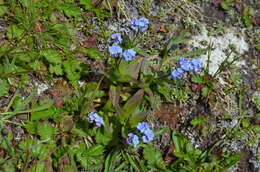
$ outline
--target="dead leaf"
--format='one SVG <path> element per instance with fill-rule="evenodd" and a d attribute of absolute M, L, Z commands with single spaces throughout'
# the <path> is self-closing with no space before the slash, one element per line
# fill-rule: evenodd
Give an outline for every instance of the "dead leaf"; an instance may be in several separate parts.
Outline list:
<path fill-rule="evenodd" d="M 73 93 L 73 89 L 65 80 L 59 79 L 61 80 L 56 81 L 53 87 L 51 89 L 50 87 L 50 92 L 53 97 L 68 97 Z"/>
<path fill-rule="evenodd" d="M 96 46 L 97 40 L 95 35 L 91 36 L 88 40 L 82 42 L 81 45 L 86 48 L 92 48 Z"/>
<path fill-rule="evenodd" d="M 169 145 L 167 149 L 168 149 L 165 155 L 164 159 L 167 164 L 171 164 L 174 160 L 175 158 L 174 154 L 173 154 L 175 150 L 173 145 Z"/>
<path fill-rule="evenodd" d="M 118 105 L 120 96 L 120 89 L 114 86 L 111 86 L 110 89 L 109 94 L 109 98 L 112 102 L 113 106 L 114 106 Z"/>
<path fill-rule="evenodd" d="M 44 26 L 40 23 L 36 23 L 35 27 L 35 31 L 38 33 L 41 33 L 45 31 L 45 30 Z"/>
<path fill-rule="evenodd" d="M 167 32 L 167 31 L 166 27 L 163 23 L 160 27 L 159 31 L 162 32 Z"/>
<path fill-rule="evenodd" d="M 255 26 L 260 25 L 260 17 L 256 18 L 258 17 L 253 17 L 252 21 L 254 25 L 257 25 Z"/>
<path fill-rule="evenodd" d="M 204 86 L 205 85 L 199 84 L 192 84 L 191 87 L 192 91 L 195 92 L 200 92 Z"/>
<path fill-rule="evenodd" d="M 64 103 L 64 101 L 62 97 L 54 97 L 54 103 L 56 107 L 62 107 Z"/>
<path fill-rule="evenodd" d="M 163 103 L 160 107 L 155 113 L 155 117 L 161 122 L 166 123 L 170 127 L 174 129 L 175 128 L 176 128 L 178 123 L 180 119 L 180 114 L 182 111 L 182 110 L 179 106 L 169 103 Z"/>
<path fill-rule="evenodd" d="M 216 5 L 220 4 L 223 0 L 213 0 L 213 4 Z"/>

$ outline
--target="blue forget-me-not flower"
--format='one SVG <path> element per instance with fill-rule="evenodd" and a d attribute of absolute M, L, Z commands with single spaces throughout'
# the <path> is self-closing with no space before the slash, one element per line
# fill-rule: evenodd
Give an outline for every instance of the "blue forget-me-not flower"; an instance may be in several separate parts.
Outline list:
<path fill-rule="evenodd" d="M 180 67 L 175 69 L 174 68 L 172 72 L 171 73 L 170 78 L 172 79 L 176 79 L 176 78 L 180 79 L 182 76 L 184 72 L 184 71 L 195 72 L 199 72 L 201 69 L 203 65 L 202 61 L 199 59 L 192 59 L 190 60 L 184 57 L 180 57 L 178 62 L 178 64 Z"/>
<path fill-rule="evenodd" d="M 101 127 L 99 126 L 104 125 L 104 123 L 103 118 L 96 113 L 94 112 L 92 112 L 88 114 L 88 120 L 90 123 L 94 123 L 95 121 L 96 125 L 96 126 Z"/>
<path fill-rule="evenodd" d="M 121 56 L 122 52 L 123 51 L 121 47 L 117 45 L 113 45 L 109 47 L 109 51 L 112 57 L 117 57 Z"/>
<path fill-rule="evenodd" d="M 144 135 L 142 137 L 142 141 L 145 143 L 151 142 L 154 138 L 154 134 L 152 130 L 150 129 L 148 129 L 144 131 Z"/>
<path fill-rule="evenodd" d="M 190 59 L 192 60 L 187 59 L 184 57 L 180 57 L 179 60 L 178 64 L 179 64 L 182 69 L 186 71 L 191 71 L 196 72 L 200 71 L 200 70 L 202 67 L 202 61 L 199 59 Z"/>
<path fill-rule="evenodd" d="M 178 79 L 176 78 L 180 79 L 182 76 L 184 72 L 185 71 L 181 68 L 175 68 L 177 69 L 173 69 L 170 76 L 171 79 Z"/>
<path fill-rule="evenodd" d="M 146 132 L 145 131 L 145 130 L 150 129 L 148 123 L 146 122 L 140 122 L 138 123 L 136 128 L 142 133 Z"/>
<path fill-rule="evenodd" d="M 128 134 L 127 143 L 133 145 L 134 147 L 135 149 L 139 143 L 139 139 L 138 136 L 132 133 L 130 133 Z"/>
<path fill-rule="evenodd" d="M 191 61 L 183 57 L 180 57 L 179 59 L 179 63 L 178 63 L 181 68 L 186 71 L 192 71 L 193 70 L 193 66 L 191 62 L 189 62 Z"/>
<path fill-rule="evenodd" d="M 195 72 L 199 72 L 201 69 L 203 64 L 201 60 L 199 59 L 192 59 L 190 62 L 193 67 L 192 71 Z"/>
<path fill-rule="evenodd" d="M 111 35 L 111 39 L 113 42 L 113 44 L 120 44 L 122 42 L 122 38 L 120 33 L 114 33 Z"/>
<path fill-rule="evenodd" d="M 126 61 L 130 61 L 134 59 L 136 54 L 136 52 L 132 49 L 127 49 L 129 50 L 125 50 L 123 53 L 123 59 Z"/>
<path fill-rule="evenodd" d="M 154 138 L 154 134 L 152 130 L 150 128 L 148 124 L 149 123 L 144 122 L 140 122 L 139 124 L 138 122 L 137 129 L 143 134 L 144 134 L 142 137 L 142 141 L 145 143 L 151 142 Z"/>
<path fill-rule="evenodd" d="M 149 20 L 147 18 L 143 17 L 142 17 L 138 19 L 136 19 L 136 18 L 132 20 L 131 24 L 131 28 L 136 31 L 138 31 L 138 30 L 142 32 L 146 31 L 148 28 Z"/>

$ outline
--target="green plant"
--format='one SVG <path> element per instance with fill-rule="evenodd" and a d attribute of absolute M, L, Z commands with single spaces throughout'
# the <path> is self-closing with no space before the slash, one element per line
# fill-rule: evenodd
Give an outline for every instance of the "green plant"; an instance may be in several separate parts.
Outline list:
<path fill-rule="evenodd" d="M 175 150 L 173 154 L 177 158 L 170 166 L 171 170 L 176 171 L 184 171 L 182 172 L 189 171 L 204 171 L 223 171 L 227 169 L 233 165 L 239 160 L 239 156 L 237 155 L 231 155 L 221 160 L 218 159 L 212 155 L 212 151 L 215 146 L 219 144 L 218 142 L 213 145 L 210 149 L 203 151 L 200 150 L 195 148 L 194 147 L 183 135 L 176 131 L 174 131 L 172 135 L 172 139 L 174 146 Z"/>

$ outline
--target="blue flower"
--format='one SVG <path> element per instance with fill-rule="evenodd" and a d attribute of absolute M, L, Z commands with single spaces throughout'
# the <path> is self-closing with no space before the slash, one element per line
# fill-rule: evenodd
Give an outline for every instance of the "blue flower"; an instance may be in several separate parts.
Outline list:
<path fill-rule="evenodd" d="M 177 69 L 173 69 L 173 71 L 171 73 L 170 78 L 173 79 L 178 79 L 176 78 L 180 79 L 182 76 L 184 72 L 185 71 L 181 68 L 175 68 Z"/>
<path fill-rule="evenodd" d="M 111 55 L 111 56 L 116 57 L 117 57 L 121 56 L 122 52 L 122 48 L 120 46 L 116 45 L 113 45 L 109 47 L 109 51 Z"/>
<path fill-rule="evenodd" d="M 92 112 L 88 114 L 88 120 L 90 123 L 94 123 L 95 121 L 96 125 L 96 126 L 101 127 L 99 126 L 104 125 L 104 123 L 103 118 L 96 113 Z"/>
<path fill-rule="evenodd" d="M 143 17 L 142 17 L 138 19 L 136 19 L 136 18 L 132 20 L 131 24 L 131 28 L 136 31 L 140 30 L 142 32 L 146 31 L 148 28 L 149 20 Z"/>
<path fill-rule="evenodd" d="M 145 144 L 146 143 L 153 141 L 154 137 L 154 134 L 152 130 L 148 129 L 146 131 L 145 129 L 144 135 L 142 136 L 142 140 Z"/>
<path fill-rule="evenodd" d="M 150 128 L 147 122 L 139 122 L 137 126 L 137 129 L 143 134 L 144 134 L 142 137 L 142 141 L 145 143 L 151 142 L 154 138 L 154 134 L 152 130 Z"/>
<path fill-rule="evenodd" d="M 146 122 L 139 122 L 137 125 L 137 129 L 142 133 L 143 133 L 147 130 L 150 129 L 148 123 Z"/>
<path fill-rule="evenodd" d="M 135 58 L 136 52 L 132 49 L 128 49 L 129 50 L 125 50 L 123 53 L 123 59 L 127 61 L 133 60 Z"/>
<path fill-rule="evenodd" d="M 178 64 L 179 64 L 182 69 L 186 71 L 192 71 L 193 70 L 193 66 L 191 62 L 191 61 L 183 57 L 180 57 L 179 60 Z"/>
<path fill-rule="evenodd" d="M 138 144 L 139 144 L 139 140 L 138 136 L 132 133 L 129 133 L 128 135 L 127 142 L 128 144 L 132 144 L 134 147 L 135 149 Z"/>
<path fill-rule="evenodd" d="M 195 72 L 199 72 L 201 69 L 203 64 L 201 60 L 199 59 L 192 59 L 190 62 L 193 67 L 192 71 Z"/>
<path fill-rule="evenodd" d="M 122 42 L 122 38 L 120 33 L 114 33 L 111 35 L 111 39 L 114 43 L 115 44 L 120 44 Z"/>

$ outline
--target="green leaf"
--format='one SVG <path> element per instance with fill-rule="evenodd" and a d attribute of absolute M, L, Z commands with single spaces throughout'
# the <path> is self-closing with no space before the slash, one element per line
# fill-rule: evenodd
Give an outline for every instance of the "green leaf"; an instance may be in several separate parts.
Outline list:
<path fill-rule="evenodd" d="M 195 74 L 192 78 L 192 82 L 198 84 L 204 84 L 205 82 L 202 76 L 196 75 Z"/>
<path fill-rule="evenodd" d="M 155 136 L 158 136 L 163 134 L 167 131 L 171 129 L 168 127 L 164 127 L 166 128 L 163 128 L 155 132 L 154 133 Z"/>
<path fill-rule="evenodd" d="M 62 65 L 60 64 L 56 65 L 50 65 L 49 69 L 50 73 L 53 73 L 59 76 L 59 75 L 63 75 L 63 72 Z"/>
<path fill-rule="evenodd" d="M 175 147 L 176 152 L 182 152 L 184 144 L 183 139 L 184 139 L 182 135 L 177 131 L 173 131 L 172 136 L 172 140 Z"/>
<path fill-rule="evenodd" d="M 93 11 L 98 18 L 103 19 L 110 16 L 110 13 L 108 13 L 102 10 L 103 9 L 96 8 L 92 8 L 91 11 Z"/>
<path fill-rule="evenodd" d="M 25 99 L 23 100 L 22 98 L 18 99 L 18 102 L 16 102 L 15 106 L 11 105 L 14 107 L 14 112 L 19 112 L 17 111 L 25 110 L 28 105 L 32 102 L 34 97 L 36 96 L 37 92 L 37 90 L 35 89 L 33 89 L 29 96 Z"/>
<path fill-rule="evenodd" d="M 251 129 L 256 133 L 260 133 L 260 125 L 255 125 L 251 126 Z"/>
<path fill-rule="evenodd" d="M 9 84 L 8 84 L 7 80 L 1 79 L 0 80 L 0 97 L 6 95 L 8 92 L 10 88 Z"/>
<path fill-rule="evenodd" d="M 126 160 L 130 163 L 133 168 L 138 171 L 140 169 L 138 164 L 132 157 L 129 153 L 125 153 L 124 156 L 125 154 L 125 158 L 128 158 Z"/>
<path fill-rule="evenodd" d="M 84 154 L 84 155 L 91 156 L 95 156 L 102 155 L 104 151 L 105 151 L 104 146 L 100 145 L 95 145 L 87 149 L 85 153 Z"/>
<path fill-rule="evenodd" d="M 187 39 L 184 37 L 187 32 L 187 29 L 186 29 L 182 31 L 180 35 L 180 36 L 175 37 L 169 40 L 162 53 L 162 57 L 165 57 L 171 49 L 173 46 L 178 44 L 187 42 L 189 39 Z"/>
<path fill-rule="evenodd" d="M 9 40 L 16 39 L 21 39 L 21 38 L 23 34 L 24 30 L 18 27 L 17 25 L 13 24 L 14 25 L 10 25 L 7 29 L 7 36 Z"/>
<path fill-rule="evenodd" d="M 115 108 L 118 116 L 121 123 L 121 124 L 125 124 L 126 120 L 128 119 L 131 114 L 130 114 L 123 109 L 117 104 L 116 106 L 115 104 Z"/>
<path fill-rule="evenodd" d="M 26 124 L 24 126 L 28 132 L 28 133 L 32 134 L 36 134 L 37 132 L 37 122 L 33 121 L 30 121 L 26 122 Z"/>
<path fill-rule="evenodd" d="M 111 151 L 107 156 L 105 162 L 104 168 L 104 172 L 107 172 L 114 171 L 114 164 L 116 160 L 116 157 L 118 153 L 117 151 Z"/>
<path fill-rule="evenodd" d="M 89 57 L 93 59 L 101 59 L 102 57 L 102 56 L 99 51 L 95 48 L 91 48 L 87 49 L 83 48 L 85 49 L 82 49 L 82 53 L 83 52 Z"/>
<path fill-rule="evenodd" d="M 249 16 L 243 16 L 244 23 L 246 27 L 248 27 L 252 26 L 252 18 Z"/>
<path fill-rule="evenodd" d="M 57 132 L 57 129 L 53 127 L 46 123 L 38 122 L 37 129 L 37 134 L 40 135 L 41 140 L 52 140 Z"/>
<path fill-rule="evenodd" d="M 70 83 L 75 87 L 79 86 L 78 85 L 77 81 L 80 79 L 80 72 L 77 71 L 81 69 L 80 66 L 80 61 L 76 60 L 69 59 L 64 62 L 63 61 L 64 70 L 68 79 L 72 82 Z"/>
<path fill-rule="evenodd" d="M 224 159 L 224 162 L 226 166 L 226 168 L 229 168 L 236 164 L 240 159 L 240 155 L 236 154 L 234 155 L 228 156 L 228 157 Z"/>
<path fill-rule="evenodd" d="M 228 11 L 229 9 L 230 11 L 230 6 L 231 4 L 230 3 L 226 1 L 222 1 L 220 4 L 223 9 Z"/>
<path fill-rule="evenodd" d="M 151 56 L 151 55 L 145 52 L 141 49 L 137 47 L 133 49 L 138 53 L 136 54 L 138 54 L 144 57 L 148 57 Z"/>
<path fill-rule="evenodd" d="M 260 109 L 260 92 L 255 92 L 252 96 L 252 101 L 256 106 L 259 111 Z"/>
<path fill-rule="evenodd" d="M 196 117 L 193 119 L 192 120 L 190 123 L 195 126 L 196 125 L 200 125 L 207 121 L 207 118 L 203 117 Z"/>
<path fill-rule="evenodd" d="M 43 161 L 36 161 L 36 164 L 35 164 L 31 167 L 29 171 L 32 172 L 45 172 L 46 168 L 45 167 L 45 162 Z"/>
<path fill-rule="evenodd" d="M 45 57 L 48 62 L 56 64 L 61 64 L 62 62 L 62 55 L 58 52 L 52 49 L 46 49 L 48 50 L 43 50 L 41 51 L 41 55 Z"/>
<path fill-rule="evenodd" d="M 112 140 L 112 134 L 111 134 L 107 132 L 103 132 L 100 130 L 98 130 L 95 136 L 96 142 L 99 144 L 108 145 Z"/>
<path fill-rule="evenodd" d="M 8 9 L 9 8 L 3 5 L 0 5 L 0 17 L 2 17 L 7 11 Z"/>
<path fill-rule="evenodd" d="M 137 109 L 141 103 L 141 102 L 143 99 L 144 94 L 144 90 L 142 89 L 141 89 L 137 91 L 126 103 L 123 108 L 127 113 L 132 114 L 135 112 L 136 112 Z"/>
<path fill-rule="evenodd" d="M 19 1 L 24 7 L 28 8 L 32 6 L 32 0 L 19 0 Z"/>
<path fill-rule="evenodd" d="M 89 10 L 93 8 L 92 4 L 92 0 L 80 0 L 80 4 L 83 5 L 84 5 L 85 10 Z"/>
<path fill-rule="evenodd" d="M 139 112 L 137 113 L 132 115 L 129 120 L 129 123 L 131 127 L 135 127 L 137 124 L 138 123 L 144 120 L 147 114 L 148 113 L 143 112 Z"/>
<path fill-rule="evenodd" d="M 45 110 L 36 112 L 33 112 L 31 116 L 31 120 L 35 120 L 46 119 L 44 120 L 51 118 L 53 118 L 56 113 L 59 112 L 55 106 L 51 106 L 51 107 Z"/>
<path fill-rule="evenodd" d="M 159 169 L 161 168 L 165 168 L 165 164 L 162 157 L 161 152 L 157 150 L 151 146 L 149 145 L 150 146 L 146 146 L 143 151 L 144 157 L 144 159 L 146 159 L 149 165 Z"/>
<path fill-rule="evenodd" d="M 210 89 L 210 88 L 206 86 L 202 88 L 202 96 L 207 97 L 209 93 Z"/>
<path fill-rule="evenodd" d="M 81 15 L 81 11 L 79 7 L 75 6 L 74 5 L 69 3 L 66 3 L 62 5 L 61 8 L 64 12 L 66 16 L 71 17 L 79 17 Z"/>
<path fill-rule="evenodd" d="M 138 78 L 141 67 L 141 59 L 136 59 L 136 60 L 129 63 L 128 61 L 121 61 L 120 65 L 119 63 L 118 71 L 116 71 L 116 72 L 118 79 L 118 80 L 122 80 L 124 83 L 124 81 L 127 82 L 127 81 L 129 82 L 134 79 L 135 81 Z"/>

